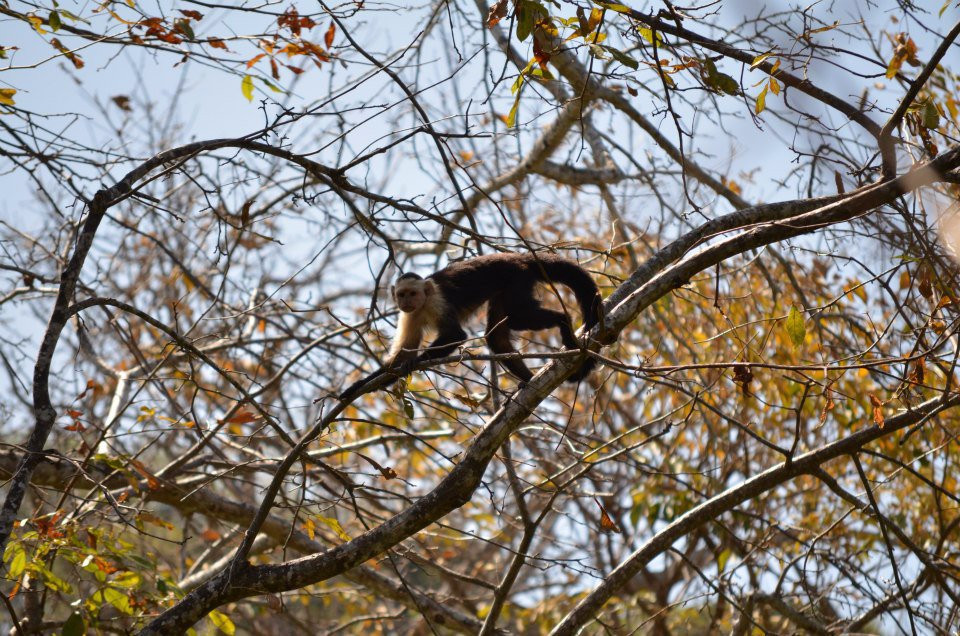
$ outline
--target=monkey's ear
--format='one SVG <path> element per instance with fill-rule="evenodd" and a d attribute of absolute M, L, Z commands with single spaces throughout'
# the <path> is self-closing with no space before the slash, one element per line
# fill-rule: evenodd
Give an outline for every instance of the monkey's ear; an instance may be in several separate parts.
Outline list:
<path fill-rule="evenodd" d="M 437 293 L 438 289 L 436 285 L 433 280 L 425 279 L 423 287 L 425 296 L 428 297 Z"/>

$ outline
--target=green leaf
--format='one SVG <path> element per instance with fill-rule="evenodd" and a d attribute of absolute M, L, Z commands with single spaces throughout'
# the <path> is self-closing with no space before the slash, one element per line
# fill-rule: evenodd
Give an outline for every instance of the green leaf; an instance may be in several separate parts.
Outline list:
<path fill-rule="evenodd" d="M 249 75 L 244 75 L 241 85 L 241 90 L 244 97 L 249 101 L 253 101 L 253 89 L 254 91 L 253 77 Z"/>
<path fill-rule="evenodd" d="M 82 22 L 86 24 L 90 24 L 89 21 L 76 15 L 65 9 L 58 7 L 58 12 L 61 16 L 66 18 L 74 22 Z"/>
<path fill-rule="evenodd" d="M 713 90 L 731 95 L 739 95 L 739 85 L 735 79 L 723 73 L 719 72 L 714 62 L 709 59 L 704 59 L 702 63 L 705 74 L 704 80 L 706 85 Z"/>
<path fill-rule="evenodd" d="M 274 92 L 280 93 L 284 93 L 284 91 L 275 85 L 265 78 L 261 78 L 261 81 L 269 88 Z"/>
<path fill-rule="evenodd" d="M 208 616 L 213 623 L 220 631 L 229 636 L 234 636 L 236 629 L 234 624 L 228 616 L 216 610 L 212 610 Z"/>
<path fill-rule="evenodd" d="M 541 78 L 547 80 L 553 80 L 554 76 L 550 72 L 548 68 L 546 69 L 538 67 L 530 71 L 530 75 L 534 77 Z"/>
<path fill-rule="evenodd" d="M 41 563 L 37 562 L 30 565 L 29 570 L 38 572 L 42 578 L 45 586 L 53 590 L 65 593 L 70 593 L 73 587 L 66 580 L 62 579 Z"/>
<path fill-rule="evenodd" d="M 26 566 L 27 556 L 23 546 L 18 542 L 12 542 L 7 545 L 4 556 L 4 561 L 8 563 L 8 577 L 11 579 L 17 579 L 23 572 Z"/>
<path fill-rule="evenodd" d="M 799 348 L 803 344 L 806 333 L 806 329 L 803 314 L 797 310 L 796 306 L 793 306 L 786 320 L 785 327 L 788 334 L 794 347 Z"/>
<path fill-rule="evenodd" d="M 197 39 L 190 23 L 188 19 L 179 19 L 175 21 L 175 23 L 178 29 L 191 40 Z"/>
<path fill-rule="evenodd" d="M 57 11 L 51 11 L 48 17 L 48 23 L 54 32 L 58 31 L 61 28 L 62 24 L 60 16 Z"/>
<path fill-rule="evenodd" d="M 61 632 L 61 636 L 83 636 L 86 632 L 86 626 L 82 616 L 78 613 L 74 613 L 63 624 Z"/>
<path fill-rule="evenodd" d="M 641 501 L 636 503 L 632 506 L 629 515 L 629 517 L 632 527 L 637 528 L 640 518 L 646 507 L 647 507 L 645 502 Z"/>
<path fill-rule="evenodd" d="M 633 69 L 637 70 L 639 66 L 638 62 L 621 51 L 613 47 L 607 46 L 601 46 L 606 50 L 611 53 L 614 59 L 620 63 Z"/>
<path fill-rule="evenodd" d="M 517 13 L 517 36 L 520 41 L 524 41 L 532 33 L 533 29 L 538 21 L 547 17 L 548 13 L 544 6 L 538 2 L 527 0 L 521 0 Z"/>
<path fill-rule="evenodd" d="M 922 125 L 928 129 L 934 130 L 938 128 L 940 124 L 940 116 L 937 108 L 932 99 L 929 99 L 925 101 L 922 111 Z"/>
<path fill-rule="evenodd" d="M 728 75 L 718 72 L 709 78 L 708 83 L 711 87 L 729 95 L 739 95 L 739 84 L 735 79 Z"/>
<path fill-rule="evenodd" d="M 413 419 L 414 415 L 414 408 L 412 403 L 409 399 L 405 398 L 403 400 L 403 407 L 405 415 L 409 419 Z"/>
<path fill-rule="evenodd" d="M 128 596 L 123 592 L 111 587 L 107 587 L 102 590 L 95 593 L 93 597 L 103 602 L 109 603 L 118 610 L 129 615 L 133 614 L 133 610 L 130 605 Z"/>

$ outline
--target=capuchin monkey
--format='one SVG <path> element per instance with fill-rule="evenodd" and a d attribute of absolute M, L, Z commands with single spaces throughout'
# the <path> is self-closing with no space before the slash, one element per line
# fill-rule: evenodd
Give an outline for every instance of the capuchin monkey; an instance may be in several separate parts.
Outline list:
<path fill-rule="evenodd" d="M 415 273 L 402 273 L 392 291 L 400 314 L 397 330 L 382 368 L 348 387 L 340 396 L 341 400 L 348 398 L 367 382 L 384 373 L 391 373 L 399 377 L 407 374 L 418 362 L 445 357 L 468 337 L 461 324 L 487 303 L 486 341 L 493 354 L 516 353 L 510 339 L 510 331 L 558 329 L 566 350 L 580 349 L 567 313 L 543 307 L 533 294 L 537 284 L 560 283 L 572 289 L 580 307 L 585 332 L 601 321 L 602 301 L 597 285 L 583 268 L 571 261 L 546 253 L 497 253 L 454 263 L 424 279 Z M 500 361 L 504 366 L 523 383 L 534 376 L 520 358 Z M 586 377 L 595 365 L 594 358 L 587 358 L 567 380 L 575 383 Z M 419 351 L 425 332 L 429 329 L 438 333 L 428 348 Z"/>

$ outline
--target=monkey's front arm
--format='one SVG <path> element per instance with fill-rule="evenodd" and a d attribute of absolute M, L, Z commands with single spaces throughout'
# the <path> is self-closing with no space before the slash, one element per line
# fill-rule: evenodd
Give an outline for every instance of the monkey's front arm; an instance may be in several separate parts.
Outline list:
<path fill-rule="evenodd" d="M 458 345 L 466 340 L 467 335 L 458 322 L 452 321 L 442 326 L 436 338 L 428 347 L 417 354 L 404 348 L 390 361 L 372 373 L 352 384 L 338 396 L 341 401 L 351 400 L 358 395 L 358 390 L 378 377 L 389 375 L 393 377 L 377 388 L 385 388 L 391 385 L 400 378 L 410 374 L 418 364 L 431 360 L 445 357 L 454 351 Z"/>

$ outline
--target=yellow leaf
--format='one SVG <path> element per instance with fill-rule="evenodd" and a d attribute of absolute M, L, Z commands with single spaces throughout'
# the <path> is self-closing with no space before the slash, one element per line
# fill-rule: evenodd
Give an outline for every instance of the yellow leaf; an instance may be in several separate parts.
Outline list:
<path fill-rule="evenodd" d="M 803 345 L 806 333 L 806 329 L 803 314 L 797 310 L 796 306 L 793 306 L 785 322 L 785 328 L 790 339 L 794 347 L 798 348 Z"/>
<path fill-rule="evenodd" d="M 625 5 L 617 3 L 599 1 L 595 3 L 605 8 L 622 14 L 629 15 L 631 11 L 629 7 Z"/>
<path fill-rule="evenodd" d="M 911 279 L 909 271 L 905 269 L 901 274 L 899 278 L 899 285 L 900 289 L 908 289 L 911 284 Z"/>
<path fill-rule="evenodd" d="M 118 610 L 129 615 L 133 613 L 127 594 L 111 587 L 108 587 L 95 593 L 93 598 L 100 604 L 109 603 Z"/>
<path fill-rule="evenodd" d="M 209 615 L 211 622 L 222 632 L 230 636 L 234 636 L 236 629 L 234 624 L 228 616 L 216 610 L 212 610 Z"/>
<path fill-rule="evenodd" d="M 814 34 L 828 31 L 838 27 L 839 25 L 839 20 L 837 20 L 831 25 L 808 30 L 804 32 L 803 36 L 808 36 Z"/>
<path fill-rule="evenodd" d="M 7 547 L 5 556 L 5 560 L 9 562 L 7 576 L 13 580 L 18 579 L 25 569 L 26 566 L 27 556 L 25 551 L 20 543 L 10 543 Z"/>
<path fill-rule="evenodd" d="M 26 15 L 27 19 L 36 31 L 40 34 L 45 34 L 49 32 L 43 28 L 43 19 L 37 16 L 33 15 Z"/>
<path fill-rule="evenodd" d="M 168 522 L 148 512 L 141 512 L 138 516 L 139 520 L 171 530 L 173 530 L 174 526 Z"/>
<path fill-rule="evenodd" d="M 0 88 L 0 104 L 10 105 L 14 105 L 14 101 L 13 97 L 17 91 L 16 89 L 8 88 Z"/>
<path fill-rule="evenodd" d="M 756 56 L 752 62 L 750 67 L 751 69 L 755 68 L 759 65 L 765 60 L 773 54 L 773 52 L 769 52 Z"/>
<path fill-rule="evenodd" d="M 516 121 L 521 93 L 518 91 L 513 105 L 506 119 L 504 120 L 508 128 L 512 128 L 516 125 Z"/>
<path fill-rule="evenodd" d="M 587 33 L 593 32 L 599 23 L 603 16 L 603 10 L 596 8 L 592 8 L 590 15 L 588 18 L 588 26 Z"/>
<path fill-rule="evenodd" d="M 119 574 L 110 581 L 111 585 L 122 588 L 137 588 L 141 584 L 142 580 L 139 574 L 131 571 L 127 571 Z"/>
<path fill-rule="evenodd" d="M 130 21 L 124 19 L 112 10 L 107 9 L 108 14 L 115 19 L 120 22 L 124 24 L 132 26 L 137 23 Z"/>
<path fill-rule="evenodd" d="M 253 101 L 253 89 L 254 91 L 253 77 L 249 75 L 244 75 L 241 85 L 241 90 L 244 97 L 249 101 Z"/>
<path fill-rule="evenodd" d="M 315 518 L 320 522 L 329 527 L 342 541 L 349 541 L 350 539 L 349 535 L 344 530 L 340 524 L 336 519 L 316 515 Z"/>
<path fill-rule="evenodd" d="M 765 86 L 758 96 L 756 100 L 755 113 L 759 115 L 765 108 L 765 99 L 769 86 Z"/>

